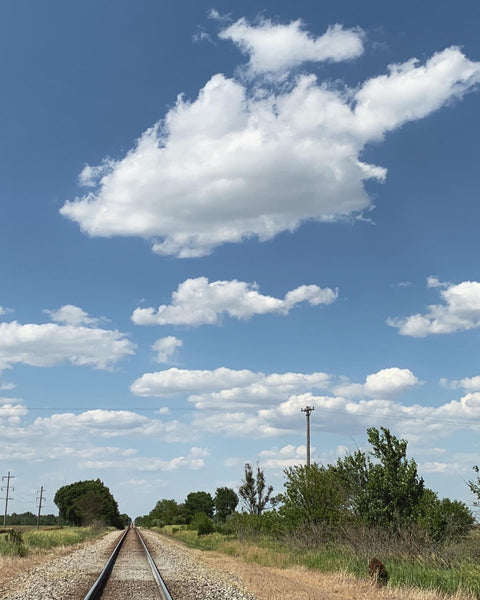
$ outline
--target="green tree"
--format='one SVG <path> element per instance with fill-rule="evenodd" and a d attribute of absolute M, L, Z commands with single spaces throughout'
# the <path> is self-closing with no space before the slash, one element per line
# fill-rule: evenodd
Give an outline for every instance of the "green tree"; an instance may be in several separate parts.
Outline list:
<path fill-rule="evenodd" d="M 225 522 L 228 516 L 234 512 L 239 502 L 239 498 L 233 489 L 226 487 L 221 487 L 216 489 L 215 500 L 214 498 L 215 508 L 215 516 L 218 521 Z"/>
<path fill-rule="evenodd" d="M 479 468 L 476 464 L 473 468 L 473 469 L 477 475 L 476 476 L 476 480 L 474 481 L 470 481 L 468 482 L 468 486 L 473 494 L 475 495 L 477 499 L 477 500 L 473 502 L 476 507 L 480 506 L 480 475 L 479 477 L 480 470 Z"/>
<path fill-rule="evenodd" d="M 214 513 L 214 501 L 210 493 L 202 491 L 194 492 L 188 494 L 184 503 L 185 510 L 190 521 L 197 513 L 205 513 L 210 518 L 212 518 Z"/>
<path fill-rule="evenodd" d="M 186 516 L 184 507 L 182 504 L 178 504 L 174 499 L 163 499 L 158 501 L 154 507 L 147 516 L 143 517 L 142 523 L 137 523 L 150 527 L 154 526 L 158 527 L 162 527 L 166 525 L 177 524 L 186 522 Z"/>
<path fill-rule="evenodd" d="M 239 489 L 239 494 L 242 499 L 244 504 L 248 511 L 252 514 L 260 515 L 264 511 L 268 504 L 274 504 L 276 499 L 272 497 L 273 489 L 271 485 L 267 487 L 263 470 L 257 464 L 257 472 L 255 477 L 252 467 L 249 463 L 245 463 L 245 477 Z"/>
<path fill-rule="evenodd" d="M 101 521 L 107 525 L 122 528 L 123 526 L 118 509 L 117 503 L 107 487 L 99 479 L 93 480 L 80 481 L 61 487 L 55 494 L 54 501 L 59 510 L 59 516 L 61 520 L 71 523 L 76 526 L 85 525 L 95 521 Z"/>
<path fill-rule="evenodd" d="M 420 505 L 420 517 L 418 522 L 426 531 L 431 539 L 436 542 L 449 541 L 456 540 L 468 534 L 474 523 L 474 519 L 471 512 L 465 504 L 459 501 L 446 498 L 440 500 L 435 492 L 426 487 Z"/>
<path fill-rule="evenodd" d="M 284 484 L 285 490 L 281 497 L 280 515 L 285 518 L 286 525 L 290 528 L 296 528 L 300 526 L 324 524 L 332 526 L 346 519 L 347 511 L 347 503 L 348 499 L 341 481 L 333 467 L 324 467 L 315 463 L 309 466 L 301 465 L 285 469 L 286 480 Z"/>
<path fill-rule="evenodd" d="M 367 430 L 368 440 L 372 448 L 368 456 L 360 451 L 337 462 L 336 469 L 345 487 L 351 511 L 368 525 L 374 525 L 388 529 L 395 529 L 415 522 L 419 516 L 419 507 L 424 491 L 424 479 L 419 477 L 416 463 L 413 459 L 408 460 L 406 455 L 407 441 L 396 438 L 388 429 L 382 427 L 381 430 L 371 428 Z"/>

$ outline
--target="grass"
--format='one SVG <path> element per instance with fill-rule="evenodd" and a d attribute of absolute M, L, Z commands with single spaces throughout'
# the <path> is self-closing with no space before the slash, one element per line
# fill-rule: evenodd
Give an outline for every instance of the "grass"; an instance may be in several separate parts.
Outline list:
<path fill-rule="evenodd" d="M 68 527 L 59 529 L 34 529 L 26 528 L 22 530 L 17 528 L 13 528 L 0 534 L 0 556 L 25 556 L 33 551 L 39 551 L 59 547 L 65 547 L 75 545 L 90 539 L 93 539 L 103 534 L 105 530 L 94 529 L 89 527 Z"/>
<path fill-rule="evenodd" d="M 423 549 L 416 554 L 407 551 L 402 547 L 390 546 L 372 548 L 372 545 L 360 548 L 340 543 L 326 543 L 306 548 L 295 544 L 292 540 L 280 541 L 268 536 L 258 537 L 254 539 L 241 540 L 234 535 L 224 535 L 217 532 L 209 535 L 198 536 L 196 532 L 181 526 L 167 526 L 158 531 L 182 541 L 188 546 L 203 550 L 216 551 L 247 561 L 270 567 L 283 568 L 302 566 L 326 573 L 346 573 L 362 578 L 366 578 L 369 559 L 376 555 L 385 563 L 389 576 L 389 588 L 416 588 L 420 590 L 431 590 L 451 597 L 480 599 L 480 531 L 473 531 L 469 537 L 457 543 L 435 548 L 435 551 Z"/>

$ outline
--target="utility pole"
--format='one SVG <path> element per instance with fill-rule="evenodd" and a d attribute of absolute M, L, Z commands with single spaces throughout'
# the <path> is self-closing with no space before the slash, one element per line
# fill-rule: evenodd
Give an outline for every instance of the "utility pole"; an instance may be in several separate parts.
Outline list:
<path fill-rule="evenodd" d="M 41 487 L 39 495 L 40 496 L 36 499 L 39 501 L 38 513 L 37 518 L 37 529 L 39 529 L 40 522 L 40 518 L 42 505 L 42 501 L 46 499 L 45 498 L 43 495 L 44 489 L 42 485 Z"/>
<path fill-rule="evenodd" d="M 9 497 L 10 487 L 10 479 L 16 478 L 13 475 L 12 477 L 9 471 L 8 475 L 2 477 L 2 481 L 7 480 L 6 492 L 5 503 L 5 509 L 3 522 L 3 526 L 5 527 L 7 514 Z M 3 486 L 1 487 L 2 491 L 6 488 Z M 14 489 L 13 487 L 12 490 Z"/>
<path fill-rule="evenodd" d="M 307 444 L 306 451 L 307 449 L 306 460 L 306 466 L 309 467 L 310 465 L 310 415 L 314 408 L 313 406 L 306 406 L 305 408 L 301 408 L 301 411 L 306 413 L 306 434 Z"/>

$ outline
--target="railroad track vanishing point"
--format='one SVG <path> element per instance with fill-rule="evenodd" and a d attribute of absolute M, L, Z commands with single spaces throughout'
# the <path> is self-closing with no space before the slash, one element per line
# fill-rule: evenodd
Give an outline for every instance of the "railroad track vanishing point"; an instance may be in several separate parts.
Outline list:
<path fill-rule="evenodd" d="M 101 573 L 83 600 L 120 600 L 124 599 L 159 600 L 173 600 L 143 539 L 137 528 L 131 526 L 122 535 Z"/>

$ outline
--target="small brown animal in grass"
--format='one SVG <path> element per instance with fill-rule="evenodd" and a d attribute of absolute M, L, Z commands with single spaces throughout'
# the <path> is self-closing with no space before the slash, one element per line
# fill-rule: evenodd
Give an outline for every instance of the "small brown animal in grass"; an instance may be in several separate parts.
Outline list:
<path fill-rule="evenodd" d="M 379 586 L 383 586 L 387 584 L 389 577 L 386 568 L 382 562 L 377 558 L 375 557 L 370 560 L 368 572 L 374 583 L 375 583 Z"/>

